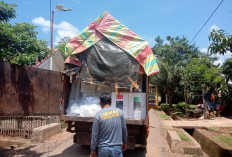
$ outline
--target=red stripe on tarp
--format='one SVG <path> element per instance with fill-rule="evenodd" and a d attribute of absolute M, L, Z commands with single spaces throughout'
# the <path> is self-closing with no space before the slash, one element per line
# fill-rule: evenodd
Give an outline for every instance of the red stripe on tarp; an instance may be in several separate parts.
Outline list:
<path fill-rule="evenodd" d="M 139 38 L 134 32 L 129 29 L 128 28 L 127 34 L 134 37 L 135 39 L 135 37 Z"/>
<path fill-rule="evenodd" d="M 73 38 L 69 41 L 69 43 L 73 48 L 74 50 L 82 44 L 82 42 L 77 39 L 79 38 L 75 37 Z"/>
<path fill-rule="evenodd" d="M 92 23 L 88 25 L 88 28 L 91 30 L 95 30 L 98 23 L 97 21 L 93 21 Z"/>
<path fill-rule="evenodd" d="M 137 61 L 141 64 L 143 64 L 146 60 L 148 55 L 152 54 L 153 53 L 149 45 L 147 45 L 138 55 L 136 58 Z"/>
<path fill-rule="evenodd" d="M 117 94 L 117 99 L 123 99 L 123 95 L 121 94 Z"/>
<path fill-rule="evenodd" d="M 139 74 L 145 74 L 145 72 L 143 67 L 140 63 L 139 70 Z"/>
<path fill-rule="evenodd" d="M 122 36 L 120 40 L 115 44 L 118 45 L 122 48 L 126 47 L 126 45 L 129 45 L 127 44 L 135 38 L 134 34 L 132 34 L 130 30 L 128 30 L 125 35 Z"/>
<path fill-rule="evenodd" d="M 82 43 L 81 45 L 80 45 L 74 50 L 72 54 L 77 54 L 82 52 L 87 49 L 86 48 Z"/>
<path fill-rule="evenodd" d="M 83 65 L 82 64 L 78 59 L 75 59 L 69 56 L 69 58 L 68 56 L 65 60 L 65 63 L 68 63 L 73 64 L 79 66 Z"/>
<path fill-rule="evenodd" d="M 116 19 L 112 17 L 109 13 L 106 12 L 103 16 L 101 20 L 100 20 L 98 25 L 96 29 L 103 34 L 104 34 L 104 33 L 107 29 L 107 28 L 113 24 L 116 20 Z"/>

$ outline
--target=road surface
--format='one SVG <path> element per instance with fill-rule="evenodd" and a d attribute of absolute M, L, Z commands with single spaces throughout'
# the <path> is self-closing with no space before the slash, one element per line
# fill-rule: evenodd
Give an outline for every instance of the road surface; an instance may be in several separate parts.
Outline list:
<path fill-rule="evenodd" d="M 168 151 L 167 144 L 164 142 L 166 142 L 163 137 L 164 137 L 162 133 L 162 127 L 158 118 L 154 110 L 150 110 L 149 114 L 150 118 L 150 133 L 148 138 L 147 151 L 137 150 L 128 150 L 124 152 L 124 157 L 166 157 L 167 155 L 165 151 Z M 69 135 L 69 139 L 65 141 L 61 144 L 56 147 L 53 151 L 47 150 L 47 152 L 43 153 L 42 157 L 89 157 L 89 147 L 85 147 L 77 145 L 78 144 L 73 144 L 73 141 L 72 136 Z"/>
<path fill-rule="evenodd" d="M 22 139 L 25 144 L 24 146 L 12 149 L 8 147 L 4 148 L 0 147 L 0 156 L 3 157 L 89 157 L 90 151 L 89 147 L 84 147 L 73 143 L 73 134 L 64 131 L 61 133 L 53 136 L 47 140 L 42 143 L 38 143 L 36 144 L 30 143 L 30 140 Z M 147 151 L 137 150 L 126 150 L 124 153 L 124 157 L 175 157 L 177 154 L 171 154 L 170 156 L 169 148 L 165 139 L 163 138 L 165 137 L 163 133 L 162 128 L 160 121 L 157 116 L 155 111 L 152 108 L 149 113 L 150 119 L 150 132 L 148 138 Z M 18 140 L 13 137 L 1 137 L 7 141 Z M 177 156 L 180 157 L 180 155 Z"/>

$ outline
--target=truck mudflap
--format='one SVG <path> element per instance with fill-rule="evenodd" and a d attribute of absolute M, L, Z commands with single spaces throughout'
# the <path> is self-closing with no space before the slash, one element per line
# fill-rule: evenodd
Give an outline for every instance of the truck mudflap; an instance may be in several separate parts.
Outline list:
<path fill-rule="evenodd" d="M 91 132 L 77 132 L 74 136 L 74 143 L 81 145 L 91 145 Z"/>

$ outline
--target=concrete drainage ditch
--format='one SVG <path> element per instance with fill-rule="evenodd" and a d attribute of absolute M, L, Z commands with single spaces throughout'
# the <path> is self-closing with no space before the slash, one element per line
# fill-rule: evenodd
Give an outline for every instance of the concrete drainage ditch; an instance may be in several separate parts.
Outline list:
<path fill-rule="evenodd" d="M 167 132 L 167 136 L 166 138 L 172 152 L 177 153 L 183 153 L 187 155 L 195 156 L 199 156 L 222 157 L 231 157 L 232 155 L 232 148 L 231 137 L 229 134 L 227 137 L 228 132 L 226 133 L 219 133 L 215 131 L 211 128 L 199 129 L 186 129 L 176 128 L 173 130 L 168 130 Z"/>
<path fill-rule="evenodd" d="M 166 138 L 172 152 L 177 153 L 179 153 L 194 156 L 203 156 L 203 152 L 201 147 L 200 145 L 195 139 L 182 129 L 177 129 L 175 130 L 171 130 L 167 131 L 167 136 Z"/>
<path fill-rule="evenodd" d="M 232 127 L 215 127 L 212 125 L 208 125 L 212 127 L 200 126 L 197 125 L 196 127 L 192 126 L 192 127 L 185 125 L 187 126 L 186 128 L 182 126 L 173 126 L 173 128 L 172 129 L 167 131 L 167 135 L 166 138 L 172 152 L 179 153 L 183 153 L 187 155 L 193 156 L 216 157 L 232 157 Z M 177 117 L 172 117 L 173 120 L 179 120 L 179 118 Z M 189 140 L 183 139 L 183 135 L 190 139 Z"/>
<path fill-rule="evenodd" d="M 230 131 L 225 131 L 227 130 L 231 130 L 231 128 L 201 128 L 197 129 L 191 128 L 184 129 L 178 128 L 173 129 L 175 130 L 171 130 L 167 131 L 167 141 L 169 145 L 172 152 L 179 153 L 183 153 L 187 155 L 198 156 L 222 157 L 231 157 L 232 155 L 232 135 L 231 137 L 232 132 Z M 214 131 L 218 129 L 218 130 L 222 129 L 223 131 L 224 132 Z M 204 154 L 205 151 L 207 155 Z"/>
<path fill-rule="evenodd" d="M 229 135 L 227 136 L 228 132 L 217 132 L 211 128 L 206 128 L 204 129 L 185 129 L 185 131 L 189 133 L 201 146 L 202 150 L 207 153 L 210 157 L 228 157 L 232 156 L 232 145 L 231 136 Z M 229 138 L 227 140 L 226 136 L 227 137 Z M 220 129 L 219 127 L 218 129 Z M 230 129 L 229 127 L 228 129 Z M 221 139 L 223 140 L 220 140 Z"/>

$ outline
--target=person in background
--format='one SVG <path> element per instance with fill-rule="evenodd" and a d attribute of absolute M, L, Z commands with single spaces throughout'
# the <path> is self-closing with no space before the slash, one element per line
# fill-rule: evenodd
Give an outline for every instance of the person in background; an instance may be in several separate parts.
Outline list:
<path fill-rule="evenodd" d="M 126 149 L 127 143 L 127 135 L 128 137 L 125 119 L 123 114 L 121 110 L 113 107 L 111 107 L 111 95 L 107 93 L 103 93 L 99 98 L 100 98 L 100 105 L 103 109 L 97 113 L 96 114 L 93 121 L 91 143 L 90 149 L 91 149 L 90 157 L 95 157 L 97 153 L 96 152 L 97 146 L 98 148 L 98 156 L 101 157 L 123 157 L 123 153 L 122 152 Z"/>
<path fill-rule="evenodd" d="M 218 107 L 219 115 L 220 116 L 222 116 L 223 111 L 225 107 L 222 103 L 222 97 L 220 92 L 218 95 L 218 101 L 219 109 Z"/>
<path fill-rule="evenodd" d="M 214 114 L 215 107 L 214 104 L 215 97 L 214 94 L 214 88 L 211 87 L 205 95 L 204 98 L 206 101 L 209 108 L 209 118 L 210 116 L 215 117 Z"/>

